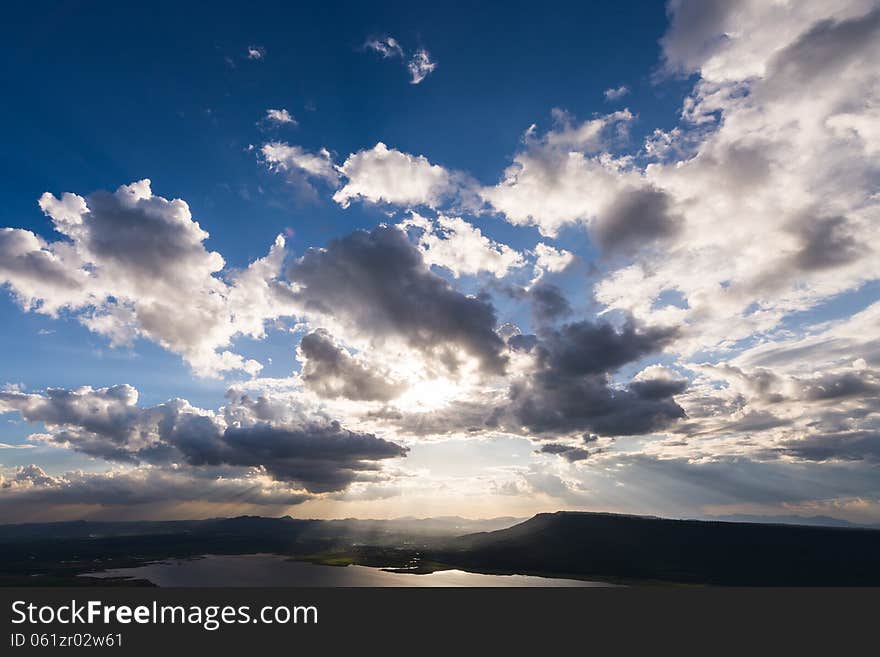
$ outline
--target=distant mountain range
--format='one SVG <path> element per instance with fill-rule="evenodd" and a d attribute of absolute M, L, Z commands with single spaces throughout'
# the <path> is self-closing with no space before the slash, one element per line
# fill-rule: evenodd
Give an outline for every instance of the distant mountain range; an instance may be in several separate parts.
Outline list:
<path fill-rule="evenodd" d="M 472 569 L 499 572 L 539 573 L 586 578 L 644 582 L 648 581 L 724 585 L 828 585 L 847 586 L 880 585 L 880 530 L 862 528 L 820 527 L 803 525 L 682 520 L 597 513 L 559 512 L 539 515 L 509 528 L 459 537 L 432 554 L 432 558 Z"/>
<path fill-rule="evenodd" d="M 0 526 L 0 585 L 85 585 L 88 578 L 76 577 L 83 572 L 139 565 L 149 561 L 207 554 L 248 554 L 266 552 L 335 565 L 357 564 L 422 572 L 453 568 L 492 573 L 516 573 L 635 583 L 666 583 L 708 585 L 823 585 L 846 586 L 880 585 L 880 530 L 850 526 L 809 526 L 826 519 L 784 517 L 802 524 L 787 524 L 775 517 L 772 522 L 680 520 L 601 513 L 556 512 L 537 515 L 521 523 L 515 518 L 471 520 L 456 517 L 383 520 L 344 519 L 327 521 L 247 516 L 196 521 L 38 523 Z"/>
<path fill-rule="evenodd" d="M 111 568 L 133 567 L 157 560 L 194 557 L 207 554 L 239 554 L 272 553 L 333 564 L 360 563 L 366 565 L 397 567 L 408 562 L 420 551 L 461 534 L 494 530 L 515 524 L 516 518 L 473 520 L 455 517 L 382 520 L 345 519 L 328 521 L 300 519 L 243 516 L 202 520 L 103 522 L 81 521 L 0 525 L 0 585 L 85 585 L 108 581 L 77 577 L 82 573 Z"/>
<path fill-rule="evenodd" d="M 188 535 L 199 536 L 236 534 L 257 536 L 268 535 L 322 539 L 342 537 L 394 543 L 402 538 L 417 538 L 460 535 L 473 532 L 498 530 L 521 522 L 524 518 L 504 517 L 476 520 L 453 516 L 425 518 L 404 517 L 393 519 L 358 519 L 354 518 L 331 520 L 294 519 L 289 516 L 277 518 L 253 516 L 196 520 L 154 521 L 75 521 L 40 523 L 0 524 L 0 542 L 21 540 L 126 537 L 145 535 Z"/>
<path fill-rule="evenodd" d="M 751 523 L 804 525 L 831 527 L 847 527 L 854 528 L 858 527 L 880 529 L 880 526 L 876 525 L 854 523 L 846 520 L 825 516 L 818 516 L 780 515 L 776 516 L 741 514 L 730 515 L 708 516 L 701 519 L 712 521 L 741 522 Z"/>
<path fill-rule="evenodd" d="M 250 529 L 260 532 L 280 530 L 285 534 L 294 529 L 301 531 L 309 530 L 321 534 L 357 534 L 397 536 L 404 534 L 415 537 L 461 535 L 472 533 L 493 531 L 510 527 L 528 519 L 513 517 L 499 517 L 487 519 L 471 519 L 458 516 L 445 516 L 422 518 L 408 516 L 391 519 L 366 519 L 350 518 L 329 520 L 295 519 L 289 516 L 277 518 L 256 516 L 240 516 L 231 518 L 218 518 L 198 520 L 144 521 L 88 521 L 84 520 L 38 523 L 0 524 L 0 542 L 28 538 L 76 538 L 194 533 L 207 533 L 235 528 Z M 811 526 L 880 528 L 875 525 L 862 525 L 827 516 L 781 515 L 777 516 L 737 514 L 731 515 L 707 516 L 699 520 L 747 523 L 803 525 Z"/>

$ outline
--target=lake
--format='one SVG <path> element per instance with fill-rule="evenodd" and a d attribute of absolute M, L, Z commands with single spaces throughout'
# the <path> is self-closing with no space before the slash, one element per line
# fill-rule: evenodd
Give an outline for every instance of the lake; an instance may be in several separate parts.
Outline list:
<path fill-rule="evenodd" d="M 610 585 L 601 582 L 519 575 L 491 575 L 454 570 L 440 571 L 429 574 L 394 573 L 376 568 L 354 565 L 344 567 L 323 565 L 291 560 L 287 557 L 273 554 L 253 554 L 249 555 L 208 555 L 195 559 L 173 559 L 131 568 L 110 569 L 100 572 L 80 575 L 101 578 L 127 578 L 147 580 L 159 587 L 212 587 L 219 586 L 242 587 L 275 587 L 298 586 L 323 587 L 601 587 Z"/>

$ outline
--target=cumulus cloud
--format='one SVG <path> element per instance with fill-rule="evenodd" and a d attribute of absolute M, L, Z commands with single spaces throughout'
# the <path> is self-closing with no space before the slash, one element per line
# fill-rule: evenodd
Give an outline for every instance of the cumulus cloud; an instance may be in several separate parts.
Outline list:
<path fill-rule="evenodd" d="M 634 117 L 627 109 L 577 123 L 567 113 L 557 110 L 554 114 L 554 128 L 539 136 L 534 125 L 525 135 L 523 149 L 515 155 L 512 165 L 507 168 L 500 183 L 480 190 L 482 198 L 514 225 L 535 225 L 544 236 L 554 237 L 566 225 L 579 223 L 590 224 L 621 195 L 632 189 L 637 190 L 647 185 L 642 174 L 633 168 L 627 159 L 616 158 L 608 154 L 606 147 L 626 134 L 627 125 Z"/>
<path fill-rule="evenodd" d="M 371 149 L 360 151 L 349 156 L 338 170 L 346 179 L 346 183 L 333 195 L 333 199 L 345 208 L 354 200 L 410 206 L 423 205 L 435 207 L 453 192 L 451 173 L 439 165 L 432 164 L 423 156 L 416 156 L 389 148 L 381 142 Z"/>
<path fill-rule="evenodd" d="M 668 6 L 671 21 L 669 29 L 661 41 L 665 61 L 668 69 L 686 72 L 699 72 L 702 78 L 714 82 L 745 79 L 766 74 L 769 61 L 802 35 L 818 25 L 825 29 L 836 23 L 863 16 L 876 5 L 870 0 L 860 0 L 826 3 L 798 3 L 794 5 L 748 1 L 726 2 L 722 0 L 701 1 L 687 0 L 673 0 Z M 827 58 L 818 54 L 809 60 L 817 62 Z"/>
<path fill-rule="evenodd" d="M 418 435 L 470 435 L 515 434 L 541 441 L 550 440 L 563 447 L 542 449 L 542 453 L 555 453 L 572 462 L 603 451 L 614 437 L 665 432 L 674 428 L 687 414 L 674 398 L 686 391 L 688 384 L 684 378 L 665 368 L 646 368 L 625 385 L 617 382 L 616 373 L 622 368 L 657 354 L 675 340 L 676 329 L 657 327 L 640 327 L 630 322 L 616 328 L 610 324 L 582 320 L 555 327 L 546 322 L 536 334 L 522 334 L 516 327 L 504 326 L 497 332 L 506 338 L 510 360 L 509 377 L 495 385 L 470 390 L 438 408 L 424 411 L 403 407 L 387 408 L 371 413 L 370 417 L 403 432 Z M 586 449 L 582 443 L 591 443 L 602 440 L 587 455 L 567 448 Z"/>
<path fill-rule="evenodd" d="M 268 142 L 260 148 L 263 162 L 272 170 L 284 174 L 288 183 L 314 197 L 316 193 L 311 181 L 322 181 L 334 189 L 333 200 L 345 209 L 357 201 L 374 204 L 383 204 L 412 208 L 423 206 L 434 209 L 441 207 L 456 211 L 477 211 L 481 204 L 476 183 L 462 172 L 453 171 L 432 163 L 424 156 L 407 153 L 391 148 L 380 142 L 373 147 L 350 154 L 341 165 L 335 165 L 329 151 L 322 149 L 316 152 L 282 142 Z"/>
<path fill-rule="evenodd" d="M 801 239 L 801 247 L 793 256 L 795 266 L 801 270 L 810 271 L 848 265 L 857 259 L 868 250 L 854 236 L 845 216 L 815 218 L 808 217 L 794 223 L 790 229 Z"/>
<path fill-rule="evenodd" d="M 880 9 L 867 0 L 791 3 L 675 0 L 669 4 L 670 28 L 662 40 L 663 74 L 695 76 L 676 125 L 647 132 L 643 144 L 632 148 L 628 138 L 636 117 L 629 109 L 582 118 L 554 109 L 549 128 L 530 127 L 497 184 L 480 185 L 465 174 L 381 144 L 351 154 L 338 166 L 330 153 L 272 141 L 259 148 L 263 162 L 305 193 L 326 186 L 341 207 L 357 202 L 434 210 L 306 251 L 280 279 L 285 257 L 283 240 L 247 269 L 233 273 L 204 244 L 208 234 L 191 217 L 185 203 L 154 196 L 145 181 L 109 194 L 44 196 L 40 203 L 63 238 L 52 242 L 24 229 L 0 229 L 0 278 L 24 308 L 49 315 L 68 312 L 118 344 L 144 337 L 180 354 L 202 374 L 259 367 L 229 350 L 236 335 L 260 336 L 271 319 L 296 314 L 308 332 L 296 351 L 303 370 L 289 379 L 326 410 L 318 416 L 273 396 L 233 395 L 219 412 L 196 409 L 181 399 L 142 409 L 128 387 L 29 395 L 8 389 L 0 405 L 48 425 L 32 442 L 66 446 L 138 471 L 209 473 L 205 480 L 261 478 L 282 496 L 321 495 L 376 476 L 379 465 L 403 452 L 389 437 L 516 434 L 536 441 L 540 468 L 528 470 L 515 493 L 539 492 L 580 504 L 655 494 L 683 509 L 705 504 L 818 504 L 820 497 L 878 495 L 880 304 L 839 320 L 809 324 L 809 312 L 825 318 L 870 296 L 876 279 L 880 126 Z M 517 250 L 483 233 L 482 212 L 492 212 L 516 226 L 533 226 L 547 239 L 583 229 L 600 255 L 589 263 L 589 292 L 602 318 L 571 320 L 572 307 L 555 278 L 573 266 L 572 242 Z M 435 66 L 427 52 L 410 56 L 392 36 L 368 40 L 365 49 L 414 67 L 411 82 L 419 83 Z M 6 488 L 58 489 L 87 486 L 78 478 L 28 470 L 4 473 Z M 526 333 L 509 323 L 499 328 L 488 293 L 468 297 L 430 267 L 452 279 L 483 274 L 487 290 L 509 292 L 499 311 L 506 322 L 531 322 Z M 516 278 L 525 263 L 534 265 L 530 283 Z M 591 486 L 598 481 L 617 496 L 601 497 Z M 604 93 L 613 102 L 629 91 L 621 86 Z"/>
<path fill-rule="evenodd" d="M 535 267 L 543 272 L 556 273 L 564 271 L 575 259 L 574 254 L 564 249 L 558 249 L 542 242 L 536 245 L 535 250 L 536 260 Z"/>
<path fill-rule="evenodd" d="M 851 317 L 815 327 L 804 337 L 787 337 L 765 342 L 744 350 L 726 361 L 688 365 L 698 374 L 687 392 L 677 398 L 687 412 L 688 420 L 675 429 L 684 436 L 699 437 L 699 442 L 660 447 L 667 456 L 693 456 L 697 449 L 702 457 L 745 456 L 755 460 L 779 460 L 851 461 L 872 459 L 880 409 L 880 339 L 870 330 L 880 311 L 880 304 L 875 303 Z"/>
<path fill-rule="evenodd" d="M 298 348 L 299 355 L 304 362 L 301 377 L 306 386 L 323 397 L 343 397 L 347 399 L 363 401 L 388 401 L 399 395 L 403 391 L 403 386 L 390 380 L 390 374 L 381 374 L 378 367 L 362 361 L 352 356 L 340 345 L 336 343 L 327 331 L 319 329 L 303 337 Z"/>
<path fill-rule="evenodd" d="M 316 153 L 308 151 L 301 146 L 290 145 L 283 142 L 273 141 L 265 144 L 259 149 L 270 168 L 288 174 L 288 178 L 296 175 L 322 180 L 334 186 L 339 179 L 339 175 L 328 150 L 322 149 Z"/>
<path fill-rule="evenodd" d="M 49 244 L 44 239 L 28 230 L 9 228 L 1 228 L 0 236 L 0 279 L 9 286 L 23 307 L 55 315 L 60 308 L 69 304 L 81 305 L 87 302 L 88 296 L 86 289 L 90 279 L 89 273 L 81 266 L 78 255 L 62 243 Z"/>
<path fill-rule="evenodd" d="M 640 328 L 628 323 L 619 331 L 610 325 L 581 321 L 543 330 L 531 351 L 535 359 L 534 369 L 527 377 L 512 384 L 510 392 L 512 422 L 534 433 L 556 435 L 573 432 L 586 432 L 609 436 L 648 433 L 664 429 L 685 415 L 683 410 L 672 398 L 681 388 L 662 389 L 656 385 L 648 387 L 643 379 L 624 389 L 611 386 L 609 374 L 623 365 L 660 350 L 674 339 L 675 330 L 662 328 Z"/>
<path fill-rule="evenodd" d="M 634 251 L 643 246 L 674 235 L 678 229 L 680 219 L 673 214 L 670 198 L 665 192 L 649 187 L 624 189 L 604 210 L 595 224 L 592 233 L 599 244 L 605 251 Z"/>
<path fill-rule="evenodd" d="M 375 345 L 396 339 L 452 370 L 458 369 L 463 357 L 475 358 L 483 372 L 501 373 L 504 369 L 503 343 L 495 332 L 496 319 L 493 305 L 483 298 L 469 297 L 457 291 L 445 280 L 430 271 L 421 253 L 399 228 L 380 226 L 369 232 L 359 231 L 343 238 L 333 240 L 323 249 L 310 249 L 289 267 L 288 274 L 296 289 L 290 295 L 293 301 L 307 313 L 335 319 L 345 326 L 349 334 L 360 335 Z"/>
<path fill-rule="evenodd" d="M 137 405 L 137 391 L 127 384 L 107 388 L 51 389 L 43 393 L 0 392 L 0 412 L 18 412 L 27 422 L 43 422 L 47 430 L 46 434 L 35 434 L 31 439 L 68 448 L 108 461 L 169 467 L 179 463 L 191 468 L 224 467 L 255 468 L 277 481 L 287 482 L 313 493 L 341 490 L 363 473 L 377 470 L 380 461 L 406 455 L 405 448 L 370 434 L 348 431 L 337 422 L 323 417 L 297 413 L 265 397 L 254 400 L 246 395 L 232 395 L 226 407 L 217 413 L 197 408 L 178 398 L 146 409 Z"/>
<path fill-rule="evenodd" d="M 699 74 L 699 79 L 682 107 L 682 124 L 649 136 L 644 153 L 657 161 L 644 166 L 633 156 L 614 154 L 625 142 L 633 114 L 625 110 L 578 121 L 566 112 L 554 110 L 552 128 L 542 133 L 534 126 L 527 131 L 521 148 L 497 185 L 470 190 L 514 225 L 534 225 L 546 236 L 556 236 L 565 225 L 584 224 L 598 247 L 611 256 L 594 289 L 596 301 L 608 310 L 621 310 L 647 323 L 681 323 L 684 327 L 677 346 L 683 353 L 727 348 L 751 336 L 765 334 L 788 316 L 877 277 L 870 265 L 874 251 L 869 235 L 877 221 L 875 137 L 875 56 L 878 13 L 869 2 L 809 3 L 797 7 L 762 3 L 698 3 L 679 1 L 670 4 L 671 28 L 662 41 L 667 69 Z M 349 157 L 352 179 L 336 195 L 343 205 L 355 198 L 376 202 L 439 207 L 467 186 L 445 169 L 382 145 Z M 806 87 L 823 89 L 822 94 L 805 93 Z M 544 270 L 538 257 L 536 277 Z"/>
<path fill-rule="evenodd" d="M 267 255 L 244 270 L 226 272 L 222 256 L 203 247 L 208 234 L 192 217 L 188 204 L 179 199 L 169 200 L 152 193 L 149 179 L 120 187 L 115 193 L 97 192 L 85 198 L 68 192 L 58 198 L 47 192 L 38 202 L 62 238 L 51 243 L 28 231 L 17 229 L 0 230 L 0 281 L 6 283 L 24 308 L 53 316 L 63 309 L 73 313 L 86 327 L 109 338 L 114 345 L 130 344 L 136 338 L 146 338 L 180 355 L 201 375 L 214 376 L 233 369 L 256 373 L 261 365 L 227 349 L 236 335 L 263 336 L 265 322 L 288 312 L 274 290 L 284 257 L 284 241 L 280 237 Z M 247 298 L 248 308 L 237 308 L 237 302 Z"/>
<path fill-rule="evenodd" d="M 688 386 L 688 381 L 684 379 L 668 368 L 660 365 L 651 365 L 636 374 L 629 386 L 641 399 L 661 399 L 670 397 L 684 392 Z"/>
<path fill-rule="evenodd" d="M 513 269 L 523 266 L 525 262 L 523 255 L 505 244 L 495 242 L 484 235 L 479 228 L 459 217 L 439 215 L 435 221 L 412 212 L 410 217 L 399 224 L 404 229 L 416 229 L 421 232 L 417 241 L 426 263 L 447 269 L 457 278 L 463 274 L 472 275 L 482 272 L 489 272 L 497 278 L 503 278 Z"/>
<path fill-rule="evenodd" d="M 674 218 L 665 235 L 662 248 L 608 274 L 596 287 L 596 299 L 607 307 L 629 311 L 647 322 L 676 319 L 686 326 L 680 348 L 687 354 L 699 349 L 725 349 L 751 336 L 766 335 L 792 313 L 804 310 L 877 277 L 869 262 L 875 254 L 871 240 L 880 212 L 875 190 L 878 173 L 876 158 L 871 158 L 873 133 L 838 127 L 867 125 L 876 111 L 879 76 L 873 63 L 878 55 L 880 13 L 871 2 L 832 3 L 714 3 L 676 2 L 671 5 L 672 27 L 663 42 L 668 68 L 699 73 L 700 79 L 683 107 L 679 141 L 691 136 L 684 156 L 648 165 L 643 172 L 651 187 L 664 195 L 665 216 Z M 669 290 L 676 290 L 685 302 L 674 309 L 657 302 Z"/>
<path fill-rule="evenodd" d="M 558 286 L 544 282 L 539 282 L 530 287 L 527 293 L 532 303 L 534 315 L 539 323 L 551 322 L 571 313 L 571 305 Z"/>
<path fill-rule="evenodd" d="M 669 327 L 640 327 L 631 322 L 625 323 L 619 330 L 610 324 L 603 322 L 596 323 L 585 320 L 568 324 L 560 328 L 548 330 L 540 335 L 540 361 L 548 367 L 561 373 L 576 375 L 595 374 L 616 369 L 623 365 L 660 350 L 674 340 L 677 329 Z"/>

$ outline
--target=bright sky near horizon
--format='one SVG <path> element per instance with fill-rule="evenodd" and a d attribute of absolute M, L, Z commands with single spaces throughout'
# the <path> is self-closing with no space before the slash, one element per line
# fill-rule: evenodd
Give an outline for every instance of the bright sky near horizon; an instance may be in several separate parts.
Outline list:
<path fill-rule="evenodd" d="M 247 513 L 317 517 L 516 516 L 562 508 L 694 517 L 726 514 L 823 515 L 880 523 L 880 263 L 876 237 L 880 225 L 880 4 L 875 0 L 673 0 L 656 2 L 422 4 L 216 3 L 208 10 L 193 3 L 36 3 L 3 9 L 0 190 L 0 522 L 78 518 L 179 518 Z"/>

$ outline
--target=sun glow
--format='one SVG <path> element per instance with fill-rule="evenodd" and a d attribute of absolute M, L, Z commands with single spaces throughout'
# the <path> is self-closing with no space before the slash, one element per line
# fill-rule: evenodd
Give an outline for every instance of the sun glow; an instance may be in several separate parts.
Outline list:
<path fill-rule="evenodd" d="M 458 381 L 446 378 L 434 378 L 419 381 L 414 384 L 398 398 L 396 405 L 405 411 L 430 411 L 442 408 L 461 395 L 465 387 Z"/>

